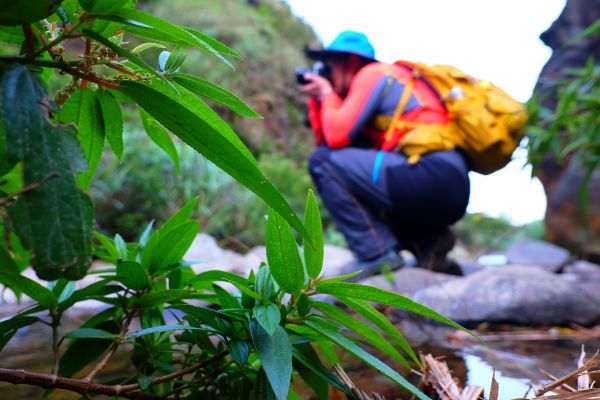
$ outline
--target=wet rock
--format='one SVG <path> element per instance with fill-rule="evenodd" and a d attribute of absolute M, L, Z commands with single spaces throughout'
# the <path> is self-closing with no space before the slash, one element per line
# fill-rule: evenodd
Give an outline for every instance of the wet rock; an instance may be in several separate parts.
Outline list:
<path fill-rule="evenodd" d="M 437 311 L 453 320 L 466 323 L 483 322 L 508 322 L 524 324 L 540 325 L 577 323 L 585 326 L 600 320 L 600 310 L 591 298 L 575 284 L 561 279 L 555 274 L 538 269 L 513 266 L 486 269 L 466 277 L 452 280 L 436 286 L 420 290 L 413 295 L 414 300 Z"/>
<path fill-rule="evenodd" d="M 564 272 L 570 274 L 577 276 L 577 280 L 583 282 L 600 282 L 600 265 L 585 261 L 579 260 L 565 267 Z"/>
<path fill-rule="evenodd" d="M 409 296 L 421 289 L 443 283 L 457 278 L 456 276 L 439 273 L 419 268 L 404 268 L 390 274 L 374 276 L 359 282 L 362 284 L 370 285 L 381 289 Z"/>
<path fill-rule="evenodd" d="M 553 244 L 542 241 L 528 239 L 524 239 L 514 243 L 507 249 L 506 254 L 508 264 L 515 264 L 532 266 L 540 268 L 550 272 L 559 272 L 568 262 L 570 258 L 570 253 L 566 250 Z"/>

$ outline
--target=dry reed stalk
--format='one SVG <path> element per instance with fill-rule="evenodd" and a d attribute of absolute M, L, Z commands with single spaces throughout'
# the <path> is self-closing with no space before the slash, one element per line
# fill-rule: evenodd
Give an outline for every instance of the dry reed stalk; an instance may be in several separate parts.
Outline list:
<path fill-rule="evenodd" d="M 461 390 L 457 383 L 452 376 L 446 362 L 440 361 L 436 359 L 430 354 L 425 355 L 419 354 L 425 375 L 425 383 L 430 385 L 437 393 L 441 400 L 478 400 L 483 393 L 483 389 L 478 387 L 467 387 Z"/>

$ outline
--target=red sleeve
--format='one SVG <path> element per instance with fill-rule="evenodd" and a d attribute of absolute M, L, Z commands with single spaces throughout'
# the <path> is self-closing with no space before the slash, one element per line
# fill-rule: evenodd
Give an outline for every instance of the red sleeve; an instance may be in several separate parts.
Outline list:
<path fill-rule="evenodd" d="M 320 102 L 316 99 L 312 97 L 308 99 L 308 116 L 309 122 L 314 133 L 317 144 L 320 145 L 324 143 L 323 134 L 321 119 L 321 106 Z"/>
<path fill-rule="evenodd" d="M 385 74 L 378 68 L 372 68 L 369 65 L 358 72 L 352 80 L 348 94 L 344 101 L 335 93 L 328 94 L 321 99 L 321 121 L 323 133 L 326 142 L 329 147 L 338 148 L 348 146 L 356 135 L 361 131 L 368 119 L 365 116 L 372 113 L 376 104 L 369 100 L 370 96 L 381 79 L 385 79 Z"/>

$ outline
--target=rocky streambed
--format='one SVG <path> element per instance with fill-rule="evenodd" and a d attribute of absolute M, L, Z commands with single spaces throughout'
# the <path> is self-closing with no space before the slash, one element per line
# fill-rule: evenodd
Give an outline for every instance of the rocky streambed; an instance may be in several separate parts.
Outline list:
<path fill-rule="evenodd" d="M 510 247 L 505 253 L 482 257 L 477 260 L 458 260 L 465 276 L 460 277 L 409 267 L 388 274 L 371 277 L 361 282 L 408 296 L 421 303 L 478 332 L 483 340 L 479 342 L 448 328 L 397 310 L 386 310 L 390 319 L 397 323 L 408 339 L 420 351 L 445 356 L 456 377 L 463 382 L 482 386 L 488 390 L 493 370 L 500 385 L 500 400 L 524 396 L 529 384 L 548 380 L 542 369 L 558 377 L 567 373 L 576 366 L 583 341 L 590 353 L 600 348 L 600 330 L 579 328 L 600 323 L 600 266 L 571 258 L 567 251 L 547 243 L 535 241 L 521 241 Z M 48 373 L 52 365 L 51 336 L 48 326 L 37 324 L 20 331 L 0 354 L 0 367 L 19 368 Z M 245 275 L 265 260 L 265 247 L 256 247 L 244 255 L 220 248 L 214 238 L 202 234 L 197 237 L 185 259 L 198 262 L 194 267 L 197 272 L 209 269 L 219 269 Z M 380 392 L 389 399 L 402 398 L 402 394 L 394 384 L 347 356 L 345 365 L 350 376 L 363 389 Z M 343 265 L 352 259 L 351 253 L 342 247 L 326 246 L 324 272 L 326 276 L 336 276 Z M 98 310 L 101 304 L 88 301 L 71 310 L 61 328 L 64 333 L 71 330 Z M 0 398 L 8 400 L 41 398 L 42 389 L 0 383 Z M 0 308 L 0 318 L 7 318 L 21 308 L 7 292 Z M 107 373 L 112 376 L 124 376 L 132 370 L 125 357 L 120 357 Z M 53 399 L 78 398 L 64 392 L 56 391 L 48 398 Z"/>

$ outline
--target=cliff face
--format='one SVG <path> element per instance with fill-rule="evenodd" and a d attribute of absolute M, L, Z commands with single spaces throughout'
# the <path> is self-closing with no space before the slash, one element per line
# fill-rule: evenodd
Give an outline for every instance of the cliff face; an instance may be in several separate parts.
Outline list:
<path fill-rule="evenodd" d="M 600 259 L 600 167 L 593 172 L 589 187 L 590 205 L 589 216 L 584 215 L 579 199 L 581 185 L 585 178 L 576 156 L 561 165 L 548 156 L 538 168 L 538 175 L 544 187 L 548 201 L 545 221 L 549 240 L 570 248 L 574 251 L 586 254 L 596 259 Z M 541 72 L 535 89 L 538 94 L 543 94 L 543 104 L 553 110 L 558 103 L 557 94 L 552 84 L 567 77 L 566 68 L 582 68 L 591 56 L 597 64 L 600 60 L 600 32 L 590 35 L 568 47 L 562 48 L 564 44 L 600 18 L 600 0 L 567 0 L 565 8 L 559 17 L 541 37 L 545 44 L 553 49 L 553 54 Z"/>

